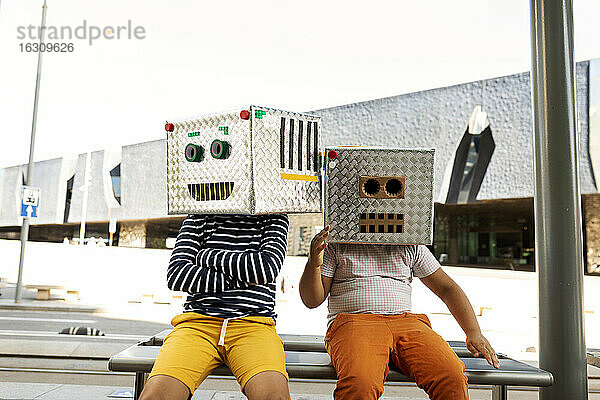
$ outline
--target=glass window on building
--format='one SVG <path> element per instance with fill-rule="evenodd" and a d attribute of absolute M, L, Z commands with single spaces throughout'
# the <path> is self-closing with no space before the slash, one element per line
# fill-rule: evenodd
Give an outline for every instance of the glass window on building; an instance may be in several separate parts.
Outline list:
<path fill-rule="evenodd" d="M 65 224 L 68 223 L 68 220 L 71 206 L 73 190 L 74 176 L 74 174 L 67 182 L 65 200 L 64 214 L 63 221 Z"/>
<path fill-rule="evenodd" d="M 118 203 L 121 204 L 121 187 L 120 180 L 121 182 L 120 164 L 117 165 L 117 166 L 110 171 L 110 173 L 112 184 L 113 194 Z"/>
<path fill-rule="evenodd" d="M 435 204 L 434 239 L 433 253 L 443 265 L 454 265 L 530 271 L 534 271 L 534 258 L 533 199 L 513 199 L 493 200 L 464 204 Z"/>

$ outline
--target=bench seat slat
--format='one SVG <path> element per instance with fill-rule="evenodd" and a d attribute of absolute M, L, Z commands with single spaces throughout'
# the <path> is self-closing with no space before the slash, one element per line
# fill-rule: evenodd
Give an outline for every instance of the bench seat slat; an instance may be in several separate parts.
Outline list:
<path fill-rule="evenodd" d="M 466 374 L 470 384 L 507 385 L 538 386 L 548 386 L 552 384 L 552 375 L 547 372 L 519 361 L 504 357 L 500 361 L 501 369 L 494 369 L 482 358 L 470 357 L 460 358 L 465 364 Z M 289 351 L 285 351 L 287 371 L 291 378 L 336 379 L 335 369 L 330 365 L 329 354 L 318 351 Z M 109 370 L 125 372 L 140 372 L 149 373 L 160 350 L 160 346 L 134 345 L 112 357 L 109 362 Z M 385 381 L 406 382 L 412 380 L 393 367 L 392 367 Z M 231 371 L 224 365 L 215 369 L 211 374 L 231 376 Z"/>
<path fill-rule="evenodd" d="M 600 351 L 595 351 L 591 350 L 593 351 L 588 351 L 586 356 L 587 362 L 587 364 L 600 368 Z"/>

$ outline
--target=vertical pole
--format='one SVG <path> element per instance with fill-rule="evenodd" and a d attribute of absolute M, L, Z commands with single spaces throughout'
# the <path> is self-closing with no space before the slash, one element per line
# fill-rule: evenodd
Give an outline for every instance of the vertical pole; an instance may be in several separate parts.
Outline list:
<path fill-rule="evenodd" d="M 147 378 L 146 373 L 140 372 L 136 372 L 135 378 L 134 389 L 134 400 L 138 400 L 145 385 L 145 383 Z"/>
<path fill-rule="evenodd" d="M 494 385 L 492 389 L 492 400 L 507 400 L 508 398 L 508 390 L 507 386 L 503 385 Z"/>
<path fill-rule="evenodd" d="M 82 209 L 80 227 L 80 236 L 79 245 L 84 245 L 85 232 L 87 213 L 87 207 L 89 190 L 89 186 L 91 165 L 91 154 L 89 151 L 86 156 L 86 161 L 84 173 L 83 197 L 82 200 Z"/>
<path fill-rule="evenodd" d="M 41 79 L 42 52 L 42 44 L 44 43 L 45 29 L 46 13 L 47 9 L 46 0 L 44 2 L 42 9 L 42 21 L 40 27 L 40 45 L 38 49 L 38 58 L 35 93 L 34 100 L 32 124 L 30 143 L 30 148 L 26 180 L 25 185 L 31 185 L 32 183 L 34 164 L 33 162 L 37 116 L 40 83 Z M 28 238 L 29 228 L 29 217 L 25 216 L 23 219 L 20 239 L 21 237 L 21 243 L 18 276 L 15 294 L 15 303 L 20 302 L 22 295 L 22 281 L 25 247 Z"/>
<path fill-rule="evenodd" d="M 108 209 L 109 230 L 109 242 L 108 247 L 112 246 L 113 234 L 113 233 L 111 230 L 111 221 L 112 207 L 109 206 Z"/>
<path fill-rule="evenodd" d="M 583 258 L 581 212 L 578 166 L 578 146 L 575 104 L 575 76 L 573 53 L 573 24 L 571 0 L 531 0 L 532 66 L 532 87 L 535 164 L 535 252 L 539 283 L 539 314 L 540 368 L 550 371 L 554 376 L 554 385 L 540 390 L 540 400 L 587 400 L 587 375 L 583 320 Z"/>

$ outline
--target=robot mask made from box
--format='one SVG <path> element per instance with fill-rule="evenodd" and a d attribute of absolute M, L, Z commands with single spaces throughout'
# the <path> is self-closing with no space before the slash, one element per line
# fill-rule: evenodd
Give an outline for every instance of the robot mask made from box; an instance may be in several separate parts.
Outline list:
<path fill-rule="evenodd" d="M 404 149 L 353 147 L 327 147 L 325 151 L 325 199 L 324 220 L 330 227 L 329 242 L 384 244 L 431 244 L 433 236 L 433 171 L 434 149 Z"/>
<path fill-rule="evenodd" d="M 223 214 L 232 213 L 251 214 L 321 212 L 319 170 L 320 118 L 312 115 L 296 113 L 255 106 L 251 106 L 246 109 L 167 123 L 167 166 L 168 214 Z"/>

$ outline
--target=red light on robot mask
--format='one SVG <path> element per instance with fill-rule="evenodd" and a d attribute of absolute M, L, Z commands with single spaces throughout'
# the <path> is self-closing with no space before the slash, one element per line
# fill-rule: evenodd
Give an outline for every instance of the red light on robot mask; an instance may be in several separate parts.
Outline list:
<path fill-rule="evenodd" d="M 328 158 L 332 160 L 336 159 L 338 155 L 337 151 L 333 150 L 330 150 L 328 153 Z"/>
<path fill-rule="evenodd" d="M 242 110 L 240 113 L 240 118 L 244 120 L 246 120 L 250 119 L 251 113 L 250 115 L 250 111 L 246 110 Z"/>
<path fill-rule="evenodd" d="M 174 124 L 172 123 L 166 123 L 165 126 L 165 130 L 168 132 L 173 132 L 174 130 Z"/>

